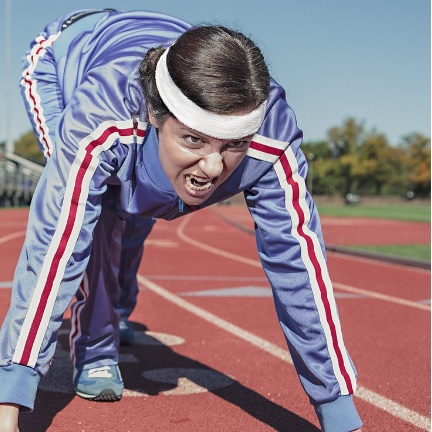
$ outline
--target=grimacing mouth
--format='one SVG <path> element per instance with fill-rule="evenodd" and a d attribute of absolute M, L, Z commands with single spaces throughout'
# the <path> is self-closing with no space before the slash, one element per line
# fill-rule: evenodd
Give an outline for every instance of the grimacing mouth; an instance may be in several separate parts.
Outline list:
<path fill-rule="evenodd" d="M 192 174 L 186 174 L 185 177 L 187 184 L 192 190 L 200 191 L 204 191 L 210 189 L 214 183 L 214 179 L 204 179 L 199 177 Z"/>

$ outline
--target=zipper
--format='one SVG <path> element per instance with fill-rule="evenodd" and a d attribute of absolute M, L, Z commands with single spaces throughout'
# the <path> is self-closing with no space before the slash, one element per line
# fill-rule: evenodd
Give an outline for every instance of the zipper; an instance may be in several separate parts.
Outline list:
<path fill-rule="evenodd" d="M 184 209 L 184 203 L 179 197 L 178 200 L 178 208 L 180 213 L 183 213 Z"/>

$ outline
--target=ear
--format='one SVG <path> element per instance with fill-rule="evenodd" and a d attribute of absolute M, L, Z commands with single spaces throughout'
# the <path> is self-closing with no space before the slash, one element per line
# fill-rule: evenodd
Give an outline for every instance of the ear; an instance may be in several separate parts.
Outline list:
<path fill-rule="evenodd" d="M 153 127 L 158 128 L 158 125 L 154 116 L 152 113 L 152 110 L 150 105 L 147 110 L 149 122 Z"/>

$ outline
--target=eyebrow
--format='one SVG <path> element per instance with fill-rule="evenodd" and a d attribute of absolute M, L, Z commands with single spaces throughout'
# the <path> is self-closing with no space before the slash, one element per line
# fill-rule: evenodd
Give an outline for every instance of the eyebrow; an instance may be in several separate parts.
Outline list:
<path fill-rule="evenodd" d="M 208 138 L 212 138 L 195 130 L 195 129 L 190 128 L 183 124 L 181 124 L 180 129 L 181 132 L 183 133 L 188 132 L 186 133 L 191 133 L 198 136 L 199 137 L 204 139 Z"/>
<path fill-rule="evenodd" d="M 182 132 L 188 132 L 198 136 L 199 138 L 206 139 L 210 138 L 211 139 L 216 139 L 220 141 L 227 142 L 249 141 L 251 141 L 251 140 L 255 134 L 248 135 L 244 137 L 236 139 L 229 140 L 225 140 L 212 137 L 209 136 L 197 131 L 194 129 L 190 128 L 182 123 L 180 122 L 181 123 L 180 130 Z"/>

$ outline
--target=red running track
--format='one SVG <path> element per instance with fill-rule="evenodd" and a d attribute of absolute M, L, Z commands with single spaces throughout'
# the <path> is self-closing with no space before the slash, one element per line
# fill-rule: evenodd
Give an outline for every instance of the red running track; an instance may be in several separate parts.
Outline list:
<path fill-rule="evenodd" d="M 127 390 L 122 400 L 116 403 L 100 403 L 84 401 L 73 394 L 67 341 L 68 314 L 61 332 L 55 360 L 47 377 L 42 381 L 34 413 L 21 415 L 20 432 L 62 431 L 66 432 L 214 431 L 268 431 L 317 432 L 317 421 L 291 364 L 276 316 L 268 284 L 259 265 L 253 236 L 226 222 L 216 214 L 220 211 L 232 219 L 251 226 L 250 218 L 244 207 L 215 207 L 172 222 L 158 221 L 148 241 L 139 274 L 141 290 L 137 307 L 132 317 L 137 335 L 137 344 L 121 351 L 121 367 Z M 364 431 L 430 431 L 430 272 L 423 270 L 329 253 L 328 258 L 346 343 L 359 371 L 359 388 L 355 400 L 365 423 Z M 22 244 L 27 214 L 27 210 L 5 210 L 0 213 L 0 321 L 8 308 L 13 270 Z M 346 219 L 340 221 L 323 218 L 323 229 L 326 240 L 334 244 L 350 244 L 350 238 L 359 233 L 365 243 L 368 232 L 373 243 L 380 234 L 384 238 L 409 235 L 414 230 L 423 230 L 423 238 L 427 238 L 428 224 L 398 224 L 397 230 L 390 222 L 351 220 L 357 229 Z"/>

